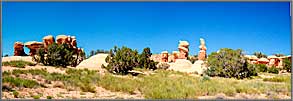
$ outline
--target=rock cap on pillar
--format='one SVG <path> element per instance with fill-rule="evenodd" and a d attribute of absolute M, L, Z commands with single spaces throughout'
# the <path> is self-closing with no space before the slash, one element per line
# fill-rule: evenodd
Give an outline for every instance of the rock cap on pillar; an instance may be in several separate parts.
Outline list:
<path fill-rule="evenodd" d="M 43 40 L 48 39 L 50 39 L 55 38 L 51 35 L 46 35 L 48 36 L 43 37 Z"/>
<path fill-rule="evenodd" d="M 188 45 L 190 44 L 186 41 L 179 41 L 179 46 L 186 47 L 190 46 Z"/>
<path fill-rule="evenodd" d="M 166 54 L 167 53 L 168 55 L 168 51 L 162 51 L 161 54 Z"/>

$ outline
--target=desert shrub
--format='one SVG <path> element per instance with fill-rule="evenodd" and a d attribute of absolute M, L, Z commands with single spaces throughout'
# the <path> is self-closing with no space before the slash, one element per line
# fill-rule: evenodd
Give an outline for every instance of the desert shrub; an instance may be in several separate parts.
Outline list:
<path fill-rule="evenodd" d="M 15 86 L 20 87 L 31 88 L 39 86 L 39 85 L 36 81 L 32 80 L 24 79 L 20 78 L 8 77 L 4 77 L 2 80 L 3 83 L 9 83 Z"/>
<path fill-rule="evenodd" d="M 13 91 L 13 94 L 15 98 L 18 98 L 19 96 L 19 92 L 15 91 Z"/>
<path fill-rule="evenodd" d="M 107 50 L 99 49 L 95 50 L 97 51 L 91 50 L 89 55 L 86 57 L 88 58 L 97 54 L 102 53 L 109 54 L 109 51 Z"/>
<path fill-rule="evenodd" d="M 45 97 L 48 99 L 52 99 L 54 97 L 50 96 Z"/>
<path fill-rule="evenodd" d="M 283 67 L 287 72 L 291 72 L 291 61 L 287 58 L 285 59 L 284 59 L 283 63 Z"/>
<path fill-rule="evenodd" d="M 243 54 L 242 55 L 242 50 L 238 49 L 239 50 L 234 50 L 226 48 L 224 48 L 219 51 L 220 52 L 214 52 L 210 54 L 208 60 L 207 58 L 208 63 L 206 64 L 210 67 L 204 72 L 208 75 L 211 76 L 217 76 L 229 78 L 233 77 L 236 78 L 240 79 L 245 78 L 252 76 L 257 75 L 255 71 L 255 70 L 254 66 L 248 66 L 248 63 L 245 58 Z"/>
<path fill-rule="evenodd" d="M 141 68 L 152 69 L 156 69 L 156 66 L 157 62 L 155 62 L 149 58 L 151 55 L 150 49 L 146 47 L 142 53 L 143 54 L 139 54 L 137 50 L 133 50 L 124 46 L 121 48 L 117 48 L 117 46 L 115 46 L 113 50 L 111 49 L 109 53 L 109 56 L 104 60 L 108 63 L 110 63 L 106 66 L 102 65 L 102 67 L 106 68 L 109 72 L 116 74 L 127 74 L 128 72 L 129 71 L 134 69 L 132 68 Z"/>
<path fill-rule="evenodd" d="M 165 70 L 169 68 L 171 66 L 167 63 L 161 62 L 163 63 L 159 63 L 157 66 L 158 69 L 165 69 Z"/>
<path fill-rule="evenodd" d="M 36 62 L 41 63 L 47 66 L 60 66 L 65 67 L 69 65 L 74 66 L 76 66 L 78 61 L 79 57 L 83 57 L 85 56 L 83 52 L 82 52 L 79 54 L 77 54 L 76 50 L 72 48 L 70 48 L 68 44 L 61 44 L 59 45 L 55 43 L 54 43 L 50 45 L 49 44 L 47 52 L 44 48 L 42 48 L 38 49 L 37 52 L 36 56 L 33 58 Z"/>
<path fill-rule="evenodd" d="M 33 98 L 36 99 L 40 99 L 41 95 L 34 95 Z"/>
<path fill-rule="evenodd" d="M 267 72 L 268 68 L 265 64 L 254 64 L 256 67 L 258 72 Z"/>
<path fill-rule="evenodd" d="M 6 54 L 2 57 L 8 57 L 10 55 Z"/>
<path fill-rule="evenodd" d="M 267 72 L 270 73 L 278 74 L 279 73 L 279 69 L 273 66 L 274 67 L 269 67 Z"/>
<path fill-rule="evenodd" d="M 30 62 L 19 60 L 13 60 L 15 61 L 3 62 L 2 65 L 5 66 L 9 66 L 23 68 L 28 65 L 28 66 L 32 66 L 36 64 Z"/>

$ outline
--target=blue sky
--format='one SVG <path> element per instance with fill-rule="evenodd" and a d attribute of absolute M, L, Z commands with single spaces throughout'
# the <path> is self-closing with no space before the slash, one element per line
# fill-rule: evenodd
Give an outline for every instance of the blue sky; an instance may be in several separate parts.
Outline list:
<path fill-rule="evenodd" d="M 187 40 L 190 44 L 190 54 L 198 54 L 199 38 L 205 38 L 208 50 L 207 53 L 215 52 L 221 48 L 243 49 L 246 54 L 251 54 L 256 51 L 262 52 L 268 55 L 276 53 L 290 54 L 291 50 L 291 24 L 289 2 L 225 2 L 115 2 L 37 2 L 2 2 L 2 49 L 3 54 L 13 55 L 13 45 L 15 41 L 25 42 L 34 40 L 41 41 L 44 36 L 49 35 L 56 36 L 60 34 L 73 35 L 77 37 L 78 46 L 84 48 L 87 54 L 90 50 L 103 49 L 111 49 L 114 45 L 121 46 L 125 46 L 136 49 L 140 51 L 145 47 L 150 47 L 153 53 L 159 53 L 165 50 L 171 52 L 177 50 L 179 40 Z M 26 47 L 24 52 L 29 53 Z"/>

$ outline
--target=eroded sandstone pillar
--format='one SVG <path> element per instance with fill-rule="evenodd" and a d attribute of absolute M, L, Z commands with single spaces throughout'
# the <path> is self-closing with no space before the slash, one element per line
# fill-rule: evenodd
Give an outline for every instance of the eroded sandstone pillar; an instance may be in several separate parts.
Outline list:
<path fill-rule="evenodd" d="M 15 42 L 14 45 L 14 56 L 22 56 L 26 55 L 24 51 L 24 50 L 23 46 L 24 47 L 23 43 L 19 42 Z"/>

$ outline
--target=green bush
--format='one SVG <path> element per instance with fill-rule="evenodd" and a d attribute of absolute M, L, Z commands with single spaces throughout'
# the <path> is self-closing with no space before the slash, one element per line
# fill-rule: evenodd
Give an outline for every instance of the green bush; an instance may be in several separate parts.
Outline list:
<path fill-rule="evenodd" d="M 38 49 L 36 56 L 33 58 L 36 62 L 41 63 L 47 66 L 60 66 L 65 67 L 70 65 L 72 66 L 76 66 L 80 61 L 78 60 L 86 55 L 82 52 L 79 55 L 75 49 L 71 48 L 70 48 L 68 44 L 61 44 L 59 45 L 55 43 L 54 43 L 50 45 L 49 44 L 47 52 L 44 48 L 42 48 Z"/>
<path fill-rule="evenodd" d="M 54 97 L 50 96 L 47 96 L 47 99 L 52 99 Z"/>
<path fill-rule="evenodd" d="M 211 76 L 217 76 L 229 78 L 233 77 L 236 78 L 241 79 L 257 75 L 256 70 L 254 67 L 255 66 L 248 66 L 248 63 L 245 58 L 243 54 L 242 55 L 242 50 L 238 49 L 239 50 L 234 50 L 226 48 L 222 48 L 219 52 L 214 52 L 210 54 L 207 60 L 208 61 L 207 65 L 210 67 L 204 72 L 208 75 Z"/>
<path fill-rule="evenodd" d="M 23 68 L 28 65 L 28 66 L 32 66 L 36 65 L 34 64 L 33 63 L 21 60 L 13 60 L 15 61 L 3 62 L 2 65 L 5 66 L 9 66 Z"/>
<path fill-rule="evenodd" d="M 133 50 L 124 46 L 121 48 L 117 48 L 117 46 L 116 45 L 112 51 L 112 49 L 110 50 L 109 55 L 105 60 L 108 63 L 110 63 L 106 66 L 102 65 L 102 67 L 106 68 L 109 72 L 116 74 L 128 74 L 128 71 L 133 70 L 133 68 L 140 68 L 153 69 L 151 70 L 157 69 L 156 65 L 157 63 L 150 59 L 151 53 L 149 48 L 145 48 L 141 55 L 136 51 L 138 50 Z"/>
<path fill-rule="evenodd" d="M 268 69 L 268 73 L 272 73 L 277 74 L 279 73 L 279 69 L 273 66 L 274 67 L 269 67 Z"/>
<path fill-rule="evenodd" d="M 291 61 L 287 58 L 285 59 L 284 59 L 283 63 L 283 67 L 287 72 L 291 72 Z"/>
<path fill-rule="evenodd" d="M 257 68 L 257 72 L 267 72 L 268 71 L 268 67 L 264 64 L 255 64 L 256 68 Z"/>

